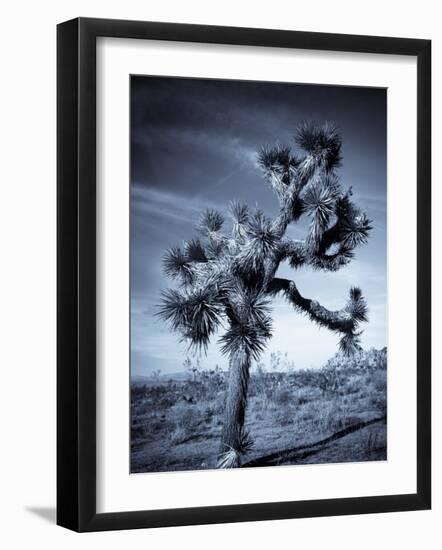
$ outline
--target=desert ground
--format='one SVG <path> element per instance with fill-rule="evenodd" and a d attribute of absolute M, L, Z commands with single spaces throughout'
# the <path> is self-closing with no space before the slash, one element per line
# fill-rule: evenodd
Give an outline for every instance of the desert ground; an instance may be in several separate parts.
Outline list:
<path fill-rule="evenodd" d="M 322 368 L 295 370 L 287 357 L 279 353 L 273 353 L 269 365 L 259 364 L 251 373 L 245 424 L 252 446 L 244 457 L 242 467 L 372 461 L 387 459 L 386 428 L 387 378 L 386 351 L 371 349 L 350 360 L 337 355 Z M 131 390 L 131 473 L 212 469 L 216 467 L 223 417 L 227 373 L 218 367 L 208 369 L 188 358 L 181 369 L 174 376 L 165 376 L 157 371 L 152 377 L 133 378 Z"/>

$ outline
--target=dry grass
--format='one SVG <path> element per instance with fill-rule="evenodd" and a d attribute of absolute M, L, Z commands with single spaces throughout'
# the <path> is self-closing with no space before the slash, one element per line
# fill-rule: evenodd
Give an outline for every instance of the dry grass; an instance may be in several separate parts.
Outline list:
<path fill-rule="evenodd" d="M 259 372 L 251 376 L 245 428 L 255 443 L 246 455 L 248 460 L 279 450 L 312 443 L 354 424 L 386 414 L 386 368 L 363 370 L 353 367 L 331 373 L 329 368 L 315 371 L 304 370 L 289 373 Z M 203 469 L 216 467 L 224 406 L 225 382 L 220 380 L 219 371 L 213 383 L 209 376 L 191 381 L 175 382 L 159 386 L 147 385 L 134 387 L 132 393 L 132 419 L 131 468 L 133 472 Z M 386 458 L 386 424 L 367 428 L 348 436 L 325 451 L 308 458 L 304 462 L 339 462 L 355 460 L 377 460 Z M 231 467 L 239 459 L 228 452 L 221 460 L 223 467 Z"/>

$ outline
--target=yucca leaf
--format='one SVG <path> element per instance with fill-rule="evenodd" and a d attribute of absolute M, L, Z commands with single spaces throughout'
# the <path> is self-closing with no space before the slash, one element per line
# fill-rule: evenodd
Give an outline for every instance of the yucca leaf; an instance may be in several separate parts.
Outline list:
<path fill-rule="evenodd" d="M 205 250 L 200 240 L 198 239 L 193 239 L 185 244 L 185 256 L 189 262 L 197 262 L 201 263 L 207 261 L 207 258 Z"/>
<path fill-rule="evenodd" d="M 221 322 L 223 311 L 223 305 L 220 296 L 220 291 L 217 285 L 211 284 L 206 287 L 183 293 L 176 290 L 167 290 L 162 293 L 162 299 L 158 313 L 161 318 L 170 323 L 173 330 L 179 331 L 186 340 L 188 340 L 190 345 L 200 350 L 206 350 L 211 337 L 214 333 Z"/>
<path fill-rule="evenodd" d="M 226 249 L 227 245 L 225 241 L 221 239 L 214 239 L 213 236 L 209 236 L 206 244 L 205 245 L 205 252 L 208 259 L 214 260 L 219 259 L 222 254 Z"/>
<path fill-rule="evenodd" d="M 222 214 L 218 211 L 214 209 L 209 208 L 204 211 L 201 217 L 199 224 L 197 228 L 200 232 L 206 235 L 211 232 L 216 232 L 220 230 L 224 222 L 224 218 Z"/>
<path fill-rule="evenodd" d="M 238 468 L 241 462 L 240 460 L 240 456 L 239 452 L 234 449 L 230 447 L 229 449 L 222 453 L 220 455 L 217 462 L 217 469 L 225 469 Z"/>
<path fill-rule="evenodd" d="M 247 205 L 235 202 L 230 203 L 230 211 L 232 218 L 233 223 L 232 232 L 233 236 L 240 239 L 244 237 L 245 231 L 245 225 L 249 218 L 249 209 Z"/>
<path fill-rule="evenodd" d="M 248 243 L 257 256 L 266 256 L 274 253 L 277 249 L 280 238 L 279 232 L 274 229 L 270 220 L 266 218 L 262 211 L 258 210 L 249 218 L 245 229 Z"/>
<path fill-rule="evenodd" d="M 368 242 L 369 234 L 372 228 L 371 221 L 364 213 L 357 212 L 353 213 L 353 217 L 348 217 L 343 223 L 341 228 L 342 242 L 349 248 L 353 249 Z"/>
<path fill-rule="evenodd" d="M 254 360 L 258 360 L 265 348 L 268 340 L 271 336 L 272 332 L 272 325 L 270 317 L 262 318 L 260 324 L 251 322 L 246 323 L 234 322 L 226 332 L 220 339 L 222 353 L 229 356 L 242 351 L 246 353 Z"/>
<path fill-rule="evenodd" d="M 247 205 L 237 202 L 232 202 L 230 205 L 230 212 L 234 221 L 239 224 L 244 224 L 247 222 L 249 215 L 249 208 Z"/>
<path fill-rule="evenodd" d="M 193 277 L 192 268 L 185 252 L 184 252 L 178 247 L 173 247 L 167 251 L 162 260 L 164 272 L 173 279 L 181 279 L 185 283 L 190 283 Z"/>
<path fill-rule="evenodd" d="M 360 339 L 358 334 L 347 333 L 341 338 L 339 342 L 339 348 L 342 354 L 348 357 L 352 357 L 361 351 Z"/>
<path fill-rule="evenodd" d="M 266 178 L 274 189 L 280 200 L 284 197 L 287 188 L 296 176 L 300 161 L 296 155 L 292 154 L 290 148 L 279 145 L 273 148 L 265 147 L 261 147 L 258 152 L 258 163 L 263 171 Z"/>
<path fill-rule="evenodd" d="M 350 298 L 348 303 L 346 309 L 354 320 L 357 322 L 368 322 L 368 309 L 367 304 L 364 298 L 360 289 L 356 287 L 352 287 L 350 290 Z"/>
<path fill-rule="evenodd" d="M 188 325 L 183 335 L 189 340 L 190 345 L 200 350 L 206 350 L 210 340 L 211 335 L 215 332 L 221 321 L 222 315 L 222 304 L 219 299 L 219 292 L 215 285 L 210 285 L 205 288 L 199 289 L 189 294 L 187 298 L 187 304 Z"/>
<path fill-rule="evenodd" d="M 332 123 L 327 123 L 321 126 L 311 122 L 304 122 L 297 128 L 295 140 L 302 149 L 307 152 L 309 157 L 315 162 L 317 166 L 322 166 L 326 171 L 330 171 L 339 166 L 342 160 L 341 153 L 342 141 L 337 128 Z"/>
<path fill-rule="evenodd" d="M 180 331 L 187 328 L 189 321 L 186 296 L 182 293 L 173 289 L 169 289 L 161 292 L 162 297 L 157 315 L 166 321 L 170 323 L 173 330 Z"/>

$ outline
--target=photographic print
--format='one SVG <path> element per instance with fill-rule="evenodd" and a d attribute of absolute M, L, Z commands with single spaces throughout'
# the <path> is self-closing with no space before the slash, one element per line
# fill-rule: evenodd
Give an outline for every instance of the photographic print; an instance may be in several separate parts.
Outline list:
<path fill-rule="evenodd" d="M 387 89 L 305 84 L 163 77 L 132 75 L 130 82 L 131 119 L 130 138 L 131 170 L 130 178 L 131 428 L 130 454 L 131 473 L 156 472 L 372 461 L 387 460 L 387 220 L 386 127 Z"/>

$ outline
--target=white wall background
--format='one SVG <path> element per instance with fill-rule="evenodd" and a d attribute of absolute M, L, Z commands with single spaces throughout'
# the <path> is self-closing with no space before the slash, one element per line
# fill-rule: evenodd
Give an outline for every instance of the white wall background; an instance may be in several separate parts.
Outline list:
<path fill-rule="evenodd" d="M 282 546 L 350 549 L 440 547 L 442 512 L 441 467 L 442 463 L 441 396 L 441 321 L 435 314 L 433 321 L 434 355 L 433 364 L 434 428 L 433 511 L 394 514 L 315 519 L 78 535 L 55 526 L 55 145 L 55 23 L 78 16 L 85 16 L 276 28 L 315 31 L 429 38 L 433 39 L 433 142 L 434 280 L 441 279 L 441 219 L 438 215 L 442 199 L 441 180 L 442 17 L 439 2 L 431 0 L 392 2 L 376 0 L 360 3 L 349 0 L 302 2 L 278 0 L 260 5 L 257 1 L 224 0 L 216 3 L 196 0 L 159 2 L 84 0 L 57 2 L 41 1 L 7 3 L 2 9 L 1 54 L 0 149 L 2 153 L 0 185 L 0 325 L 0 404 L 1 433 L 0 476 L 0 543 L 6 548 L 44 547 L 49 549 L 94 548 L 98 544 L 109 549 L 125 547 L 216 549 L 245 546 L 256 549 Z M 440 286 L 434 286 L 434 310 L 442 305 Z"/>

